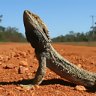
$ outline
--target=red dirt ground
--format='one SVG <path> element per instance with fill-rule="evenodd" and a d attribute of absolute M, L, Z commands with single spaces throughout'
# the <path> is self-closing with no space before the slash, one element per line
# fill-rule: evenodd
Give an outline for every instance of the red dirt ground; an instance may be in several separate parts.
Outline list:
<path fill-rule="evenodd" d="M 76 89 L 76 85 L 72 84 L 61 78 L 53 72 L 51 70 L 47 69 L 47 72 L 43 83 L 39 86 L 34 86 L 32 89 L 28 90 L 24 88 L 20 87 L 19 83 L 26 83 L 26 82 L 30 84 L 30 80 L 25 82 L 21 80 L 27 79 L 25 80 L 33 79 L 36 72 L 38 66 L 38 62 L 35 56 L 34 50 L 35 49 L 31 48 L 30 44 L 14 43 L 1 43 L 0 46 L 0 84 L 0 96 L 96 96 L 96 92 L 95 88 L 93 89 L 87 89 L 86 87 L 86 91 L 82 90 L 82 91 Z M 95 72 L 96 72 L 96 47 L 77 46 L 68 45 L 58 44 L 53 44 L 54 47 L 60 54 L 71 62 L 77 65 L 78 66 L 90 71 Z M 19 82 L 20 80 L 22 81 L 20 82 Z"/>

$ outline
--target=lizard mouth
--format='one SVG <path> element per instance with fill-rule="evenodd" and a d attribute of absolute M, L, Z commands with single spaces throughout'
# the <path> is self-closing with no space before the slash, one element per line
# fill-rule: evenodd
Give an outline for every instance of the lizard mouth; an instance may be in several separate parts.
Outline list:
<path fill-rule="evenodd" d="M 25 10 L 24 13 L 23 18 L 24 16 L 24 25 L 27 26 L 25 25 L 29 26 L 29 23 L 33 29 L 34 27 L 35 29 L 36 24 L 35 26 L 35 20 L 33 19 L 35 19 L 33 15 L 32 17 L 32 14 L 27 10 Z"/>
<path fill-rule="evenodd" d="M 23 16 L 23 20 L 25 28 L 26 40 L 27 38 L 28 42 L 30 42 L 33 47 L 34 48 L 38 48 L 37 44 L 38 46 L 37 42 L 38 44 L 38 38 L 36 34 L 38 32 L 34 30 L 36 30 L 36 28 L 35 19 L 33 15 L 32 17 L 32 13 L 27 10 L 25 10 Z"/>

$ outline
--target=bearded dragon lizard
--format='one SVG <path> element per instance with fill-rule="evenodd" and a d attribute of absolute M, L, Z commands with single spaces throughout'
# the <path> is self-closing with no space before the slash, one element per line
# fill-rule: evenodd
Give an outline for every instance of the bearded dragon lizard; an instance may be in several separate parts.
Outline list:
<path fill-rule="evenodd" d="M 27 10 L 25 10 L 23 16 L 26 37 L 28 41 L 33 46 L 31 47 L 35 48 L 35 52 L 38 60 L 39 60 L 39 66 L 34 79 L 33 82 L 34 85 L 38 85 L 41 84 L 46 73 L 46 67 L 47 67 L 63 78 L 64 78 L 70 81 L 71 82 L 76 84 L 85 86 L 90 87 L 95 86 L 96 82 L 96 73 L 93 73 L 78 67 L 75 65 L 71 63 L 63 57 L 55 50 L 51 44 L 51 40 L 48 33 L 48 29 L 41 19 L 40 18 L 40 17 L 35 14 L 34 14 Z"/>

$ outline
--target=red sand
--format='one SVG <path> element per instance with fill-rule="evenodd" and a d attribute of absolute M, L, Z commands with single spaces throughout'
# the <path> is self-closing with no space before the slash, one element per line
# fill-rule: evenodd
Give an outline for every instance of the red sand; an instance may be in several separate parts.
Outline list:
<path fill-rule="evenodd" d="M 0 82 L 4 82 L 2 83 L 0 83 L 0 96 L 96 96 L 96 90 L 87 89 L 84 91 L 76 90 L 76 88 L 74 84 L 69 83 L 65 80 L 61 78 L 53 72 L 51 70 L 47 69 L 46 75 L 44 79 L 44 82 L 39 86 L 34 86 L 32 89 L 28 90 L 25 89 L 19 86 L 19 84 L 10 83 L 3 83 L 5 82 L 14 82 L 14 81 L 18 83 L 19 80 L 28 79 L 33 79 L 36 72 L 38 66 L 38 62 L 35 56 L 34 50 L 35 49 L 31 48 L 30 44 L 14 43 L 1 43 L 0 46 Z M 96 72 L 96 47 L 77 46 L 66 45 L 60 44 L 53 44 L 54 47 L 60 54 L 71 62 L 77 65 L 78 66 L 90 71 L 95 72 Z"/>

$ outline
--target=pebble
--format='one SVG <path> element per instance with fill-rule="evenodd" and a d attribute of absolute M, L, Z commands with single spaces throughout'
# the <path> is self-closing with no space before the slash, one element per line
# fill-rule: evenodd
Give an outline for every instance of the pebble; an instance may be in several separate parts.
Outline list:
<path fill-rule="evenodd" d="M 21 56 L 24 58 L 25 58 L 27 54 L 25 53 L 27 52 L 24 52 L 20 51 L 19 54 Z"/>
<path fill-rule="evenodd" d="M 11 59 L 10 58 L 9 56 L 5 56 L 3 59 L 3 62 L 6 62 Z"/>
<path fill-rule="evenodd" d="M 4 58 L 1 54 L 0 57 L 0 61 L 3 61 Z"/>
<path fill-rule="evenodd" d="M 2 67 L 5 69 L 11 69 L 15 68 L 15 65 L 10 63 L 11 64 L 7 64 Z"/>
<path fill-rule="evenodd" d="M 24 91 L 24 90 L 21 86 L 17 86 L 16 89 L 20 91 Z"/>
<path fill-rule="evenodd" d="M 80 68 L 83 66 L 80 64 L 76 65 Z"/>
<path fill-rule="evenodd" d="M 8 91 L 6 96 L 16 96 L 14 92 L 12 91 Z M 3 96 L 4 96 L 4 95 L 3 94 Z"/>
<path fill-rule="evenodd" d="M 34 85 L 34 87 L 38 89 L 39 88 L 41 87 L 38 85 Z"/>
<path fill-rule="evenodd" d="M 11 52 L 11 57 L 10 55 L 11 58 L 15 57 L 16 53 L 15 52 Z"/>
<path fill-rule="evenodd" d="M 75 90 L 82 91 L 86 91 L 86 88 L 84 86 L 78 85 L 75 87 Z"/>
<path fill-rule="evenodd" d="M 27 67 L 21 66 L 20 66 L 18 70 L 19 75 L 20 74 L 23 74 L 27 72 L 29 69 Z"/>
<path fill-rule="evenodd" d="M 20 61 L 19 65 L 20 63 L 20 67 L 21 66 L 27 67 L 28 65 L 27 60 L 23 60 L 21 61 Z"/>

